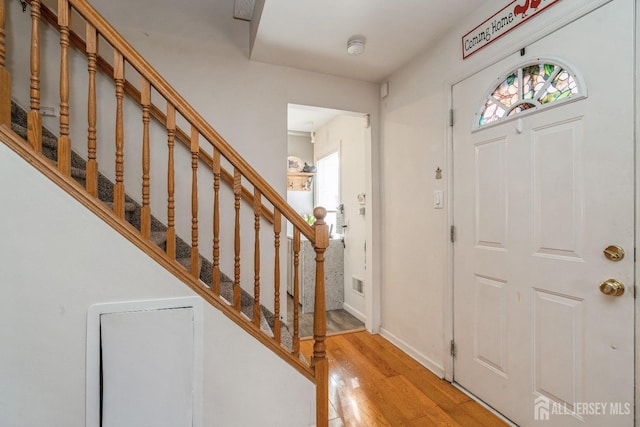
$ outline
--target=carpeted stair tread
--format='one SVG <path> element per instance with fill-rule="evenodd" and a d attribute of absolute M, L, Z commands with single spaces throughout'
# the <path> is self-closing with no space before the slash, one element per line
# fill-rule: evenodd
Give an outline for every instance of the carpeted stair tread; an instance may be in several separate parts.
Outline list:
<path fill-rule="evenodd" d="M 151 231 L 150 237 L 150 241 L 159 246 L 163 245 L 166 241 L 166 232 L 162 231 Z"/>
<path fill-rule="evenodd" d="M 136 204 L 132 202 L 125 202 L 125 212 L 130 213 L 130 212 L 134 212 L 137 208 Z M 109 208 L 113 210 L 114 206 L 114 202 L 110 201 L 104 201 L 103 203 L 107 205 Z"/>
<path fill-rule="evenodd" d="M 190 258 L 178 258 L 175 260 L 188 270 L 190 270 L 190 266 L 191 262 Z"/>
<path fill-rule="evenodd" d="M 228 301 L 233 302 L 233 281 L 221 281 L 220 286 L 220 296 Z M 241 290 L 241 306 L 252 306 L 254 302 L 253 297 L 249 293 L 242 289 Z"/>
<path fill-rule="evenodd" d="M 42 140 L 43 148 L 56 149 L 57 145 L 57 139 L 51 137 L 43 136 Z M 27 140 L 27 128 L 16 123 L 12 123 L 11 125 L 14 132 L 20 136 L 25 140 Z M 82 168 L 75 167 L 71 166 L 71 176 L 76 179 L 86 179 L 86 170 Z M 57 166 L 57 160 L 52 160 L 55 166 Z"/>
<path fill-rule="evenodd" d="M 84 169 L 79 168 L 75 167 L 71 167 L 71 176 L 77 179 L 86 179 L 86 170 Z"/>
<path fill-rule="evenodd" d="M 42 146 L 51 149 L 57 149 L 57 138 L 43 135 L 42 140 Z M 27 128 L 23 126 L 13 122 L 11 126 L 13 131 L 27 141 Z"/>
<path fill-rule="evenodd" d="M 273 328 L 273 322 L 274 318 L 273 314 L 263 306 L 261 306 L 261 324 L 260 328 L 270 337 L 274 337 Z M 249 319 L 253 319 L 253 313 L 254 299 L 252 295 L 243 289 L 241 289 L 241 312 L 246 315 Z M 232 306 L 233 301 L 233 282 L 229 280 L 221 280 L 220 285 L 220 296 L 224 299 Z M 292 340 L 291 335 L 283 324 L 281 331 L 281 341 L 284 346 L 290 349 Z"/>
<path fill-rule="evenodd" d="M 182 265 L 189 271 L 191 270 L 191 258 L 189 257 L 181 257 L 176 259 L 176 261 Z"/>
<path fill-rule="evenodd" d="M 27 128 L 12 121 L 11 126 L 11 127 L 13 131 L 24 139 L 26 140 L 27 138 Z"/>
<path fill-rule="evenodd" d="M 241 305 L 240 309 L 241 313 L 245 315 L 250 322 L 253 318 L 253 308 L 254 302 L 252 297 L 245 291 L 241 289 Z M 233 282 L 221 282 L 220 286 L 221 292 L 220 296 L 226 300 L 231 305 L 233 305 Z M 265 316 L 264 307 L 261 307 L 260 314 L 260 329 L 270 337 L 274 336 L 272 328 Z"/>
<path fill-rule="evenodd" d="M 57 167 L 57 162 L 54 151 L 57 149 L 57 138 L 43 128 L 42 142 L 43 154 L 52 160 L 52 161 Z M 74 179 L 85 180 L 86 178 L 85 161 L 74 153 L 72 153 L 72 158 L 71 175 Z M 11 126 L 13 131 L 27 141 L 27 129 L 25 126 L 12 122 Z"/>
<path fill-rule="evenodd" d="M 253 315 L 253 309 L 254 299 L 252 295 L 243 289 L 241 289 L 241 310 L 245 315 L 251 319 Z M 263 306 L 261 306 L 261 325 L 264 321 L 265 325 L 261 327 L 269 336 L 273 337 L 274 314 Z M 220 283 L 220 296 L 230 304 L 233 302 L 233 281 L 229 279 L 225 276 Z M 281 342 L 284 347 L 291 349 L 292 347 L 292 336 L 285 323 L 283 321 L 281 329 Z"/>
<path fill-rule="evenodd" d="M 71 177 L 75 178 L 76 179 L 80 179 L 85 180 L 86 178 L 86 170 L 81 168 L 73 167 L 72 165 L 71 170 Z M 54 164 L 57 168 L 57 161 L 53 161 Z"/>
<path fill-rule="evenodd" d="M 270 337 L 274 336 L 273 332 L 261 309 L 260 318 L 260 329 L 264 332 Z M 253 306 L 241 306 L 241 310 L 249 319 L 253 319 Z"/>

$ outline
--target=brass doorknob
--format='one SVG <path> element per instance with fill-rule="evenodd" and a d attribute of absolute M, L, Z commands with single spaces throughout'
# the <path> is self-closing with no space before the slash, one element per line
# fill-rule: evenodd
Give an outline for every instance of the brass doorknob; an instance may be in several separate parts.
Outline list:
<path fill-rule="evenodd" d="M 619 296 L 623 294 L 625 290 L 625 286 L 621 283 L 614 279 L 610 279 L 601 283 L 599 287 L 600 290 L 603 294 L 611 296 Z"/>

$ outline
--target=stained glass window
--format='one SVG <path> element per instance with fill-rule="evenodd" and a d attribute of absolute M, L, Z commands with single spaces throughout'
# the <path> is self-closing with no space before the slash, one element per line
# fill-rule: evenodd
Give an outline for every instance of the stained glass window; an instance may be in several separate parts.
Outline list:
<path fill-rule="evenodd" d="M 504 118 L 511 117 L 526 111 L 544 108 L 557 101 L 569 99 L 583 93 L 575 75 L 564 66 L 543 61 L 529 64 L 512 71 L 507 74 L 494 89 L 490 90 L 479 113 L 479 118 L 475 127 L 478 127 L 499 121 Z"/>

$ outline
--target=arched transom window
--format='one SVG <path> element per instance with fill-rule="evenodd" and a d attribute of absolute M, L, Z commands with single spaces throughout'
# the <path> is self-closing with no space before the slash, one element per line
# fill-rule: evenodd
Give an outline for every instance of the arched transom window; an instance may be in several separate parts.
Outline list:
<path fill-rule="evenodd" d="M 567 67 L 556 62 L 542 60 L 533 63 L 529 63 L 509 72 L 505 77 L 501 78 L 496 86 L 490 89 L 474 121 L 474 129 L 524 113 L 558 105 L 563 102 L 586 96 L 586 90 L 578 77 Z"/>

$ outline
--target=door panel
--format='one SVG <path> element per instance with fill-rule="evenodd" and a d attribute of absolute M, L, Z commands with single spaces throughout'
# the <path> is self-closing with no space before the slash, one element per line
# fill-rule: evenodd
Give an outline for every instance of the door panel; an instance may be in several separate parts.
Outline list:
<path fill-rule="evenodd" d="M 476 177 L 476 202 L 475 206 L 476 216 L 476 245 L 489 248 L 506 249 L 507 237 L 507 190 L 508 183 L 506 179 L 506 139 L 501 139 L 484 142 L 476 145 L 475 149 Z"/>
<path fill-rule="evenodd" d="M 583 189 L 581 149 L 582 145 L 582 119 L 566 123 L 554 124 L 541 129 L 534 129 L 531 134 L 533 143 L 533 202 L 534 224 L 534 255 L 567 257 L 581 259 L 583 230 Z"/>
<path fill-rule="evenodd" d="M 548 415 L 547 426 L 633 426 L 634 340 L 633 255 L 614 263 L 603 256 L 603 249 L 613 243 L 633 253 L 634 213 L 633 38 L 627 35 L 633 27 L 633 0 L 623 0 L 609 3 L 526 48 L 527 58 L 515 54 L 453 86 L 453 98 L 456 120 L 453 130 L 453 216 L 457 239 L 454 245 L 454 337 L 456 344 L 453 380 L 519 425 L 529 426 Z M 570 63 L 573 71 L 583 73 L 589 97 L 473 130 L 472 122 L 487 90 L 500 75 L 542 57 Z M 612 278 L 624 283 L 628 290 L 619 297 L 601 294 L 599 284 Z M 604 22 L 617 22 L 595 38 L 590 34 Z M 599 404 L 599 414 L 589 411 Z"/>
<path fill-rule="evenodd" d="M 583 360 L 584 328 L 582 322 L 584 305 L 582 300 L 565 295 L 558 295 L 542 289 L 534 289 L 533 304 L 533 332 L 535 344 L 533 362 L 534 390 L 568 407 L 573 408 L 575 402 L 583 402 L 582 391 L 582 379 L 585 374 Z"/>
<path fill-rule="evenodd" d="M 507 377 L 507 362 L 508 350 L 507 344 L 506 287 L 506 282 L 493 278 L 476 276 L 476 303 L 475 335 L 474 356 L 478 361 L 499 375 Z"/>

